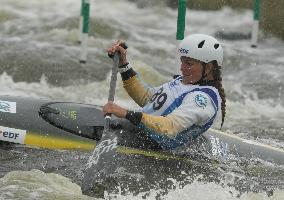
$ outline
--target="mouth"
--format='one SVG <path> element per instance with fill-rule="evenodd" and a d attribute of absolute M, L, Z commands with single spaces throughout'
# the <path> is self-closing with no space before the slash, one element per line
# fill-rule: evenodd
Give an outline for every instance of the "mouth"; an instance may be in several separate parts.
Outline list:
<path fill-rule="evenodd" d="M 182 69 L 180 70 L 182 75 L 185 76 L 191 76 L 191 74 L 192 74 L 190 69 L 185 69 L 187 70 L 184 69 Z"/>
<path fill-rule="evenodd" d="M 184 76 L 188 76 L 186 77 L 193 76 L 191 74 L 187 72 L 186 74 L 186 72 L 182 72 L 183 77 Z"/>

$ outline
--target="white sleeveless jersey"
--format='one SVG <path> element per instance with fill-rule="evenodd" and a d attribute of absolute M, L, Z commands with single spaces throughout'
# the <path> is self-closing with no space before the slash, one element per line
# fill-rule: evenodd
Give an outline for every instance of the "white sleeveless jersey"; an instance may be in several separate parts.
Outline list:
<path fill-rule="evenodd" d="M 173 149 L 186 143 L 188 143 L 206 131 L 213 123 L 217 115 L 221 103 L 221 99 L 216 88 L 209 86 L 190 85 L 190 84 L 185 85 L 181 82 L 182 78 L 180 77 L 170 82 L 166 83 L 159 87 L 153 88 L 154 93 L 148 103 L 143 108 L 143 112 L 152 115 L 159 116 L 163 116 L 167 118 L 167 126 L 164 119 L 159 124 L 159 118 L 156 119 L 156 122 L 152 122 L 151 119 L 143 119 L 145 126 L 141 126 L 146 129 L 149 136 L 160 144 L 165 149 Z M 169 127 L 168 130 L 161 131 L 163 126 Z M 155 124 L 150 127 L 149 129 L 149 124 Z M 168 123 L 174 124 L 169 126 Z"/>
<path fill-rule="evenodd" d="M 203 86 L 187 84 L 186 85 L 182 83 L 182 77 L 179 77 L 158 87 L 151 88 L 147 87 L 137 75 L 136 75 L 124 81 L 124 87 L 136 103 L 142 107 L 142 118 L 139 126 L 145 130 L 150 137 L 161 145 L 165 149 L 173 149 L 191 141 L 206 131 L 213 123 L 219 110 L 221 103 L 221 99 L 216 88 L 209 86 Z"/>
<path fill-rule="evenodd" d="M 166 83 L 159 87 L 152 88 L 152 92 L 153 94 L 149 102 L 144 106 L 142 111 L 149 114 L 159 116 L 165 116 L 171 113 L 175 110 L 182 105 L 182 107 L 187 108 L 180 111 L 182 115 L 186 116 L 188 112 L 189 113 L 193 113 L 199 110 L 203 112 L 199 112 L 201 125 L 202 123 L 202 116 L 208 116 L 209 118 L 213 116 L 220 106 L 221 100 L 217 89 L 213 87 L 209 86 L 203 86 L 187 84 L 186 85 L 182 83 L 182 78 L 178 76 L 178 78 Z M 219 104 L 215 105 L 214 101 L 210 94 L 207 93 L 208 89 L 212 90 L 216 94 L 218 103 Z M 204 123 L 207 121 L 203 121 Z"/>

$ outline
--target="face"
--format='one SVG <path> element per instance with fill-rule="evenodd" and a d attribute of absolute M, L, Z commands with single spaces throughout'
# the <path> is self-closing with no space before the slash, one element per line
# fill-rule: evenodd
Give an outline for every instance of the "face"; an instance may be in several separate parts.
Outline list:
<path fill-rule="evenodd" d="M 201 79 L 202 75 L 202 72 L 203 68 L 201 62 L 197 60 L 187 57 L 182 56 L 180 59 L 181 59 L 181 66 L 180 68 L 183 78 L 182 82 L 185 84 L 193 84 Z"/>

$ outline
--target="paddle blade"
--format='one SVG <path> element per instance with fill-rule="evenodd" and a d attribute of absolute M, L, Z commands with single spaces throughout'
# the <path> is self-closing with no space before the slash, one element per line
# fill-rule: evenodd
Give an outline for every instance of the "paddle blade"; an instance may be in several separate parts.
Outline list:
<path fill-rule="evenodd" d="M 93 187 L 95 182 L 100 182 L 105 175 L 111 175 L 115 170 L 115 166 L 111 165 L 109 162 L 114 160 L 115 156 L 116 156 L 116 152 L 118 145 L 118 139 L 114 132 L 110 130 L 105 130 L 100 141 L 96 147 L 92 154 L 89 158 L 86 168 L 86 173 L 85 171 L 84 176 L 82 184 L 82 190 L 84 194 L 91 190 Z"/>

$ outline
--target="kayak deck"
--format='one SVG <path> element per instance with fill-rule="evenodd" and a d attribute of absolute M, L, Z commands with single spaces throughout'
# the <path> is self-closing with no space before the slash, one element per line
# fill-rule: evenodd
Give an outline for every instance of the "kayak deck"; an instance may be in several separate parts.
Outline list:
<path fill-rule="evenodd" d="M 26 145 L 30 147 L 36 147 L 52 149 L 78 150 L 89 151 L 96 147 L 97 132 L 103 129 L 104 119 L 103 115 L 99 106 L 69 102 L 59 102 L 47 100 L 5 96 L 0 96 L 0 141 L 4 141 Z M 187 157 L 192 157 L 191 152 L 204 152 L 214 158 L 224 160 L 229 159 L 231 155 L 248 158 L 249 159 L 259 158 L 266 161 L 284 165 L 284 150 L 282 149 L 259 143 L 251 140 L 247 140 L 232 134 L 213 129 L 209 129 L 190 146 L 179 148 L 174 151 L 169 152 L 135 148 L 124 141 L 119 142 L 120 146 L 118 152 L 126 154 L 137 154 L 152 157 L 167 159 L 181 158 L 184 154 L 188 153 Z M 128 130 L 131 135 L 135 134 Z M 130 136 L 127 140 L 131 140 Z"/>

